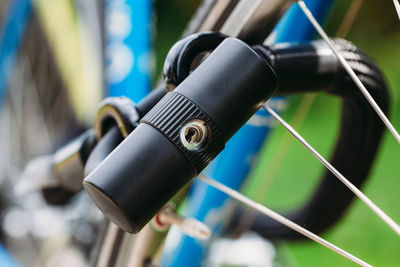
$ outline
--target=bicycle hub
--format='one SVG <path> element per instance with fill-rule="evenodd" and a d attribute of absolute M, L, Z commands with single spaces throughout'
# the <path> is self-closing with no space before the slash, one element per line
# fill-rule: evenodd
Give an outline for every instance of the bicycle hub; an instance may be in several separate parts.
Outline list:
<path fill-rule="evenodd" d="M 265 59 L 253 49 L 241 41 L 233 38 L 226 38 L 202 64 L 198 67 L 174 90 L 168 93 L 145 115 L 138 126 L 129 135 L 84 181 L 84 187 L 91 197 L 108 218 L 124 230 L 131 233 L 136 233 L 188 182 L 205 168 L 221 151 L 228 140 L 232 137 L 275 91 L 277 83 L 275 73 Z"/>

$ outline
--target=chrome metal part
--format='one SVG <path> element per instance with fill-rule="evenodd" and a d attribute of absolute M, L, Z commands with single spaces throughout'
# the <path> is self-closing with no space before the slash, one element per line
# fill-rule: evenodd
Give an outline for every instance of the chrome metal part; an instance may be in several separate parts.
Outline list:
<path fill-rule="evenodd" d="M 211 230 L 203 223 L 195 219 L 191 218 L 185 218 L 175 213 L 174 209 L 170 205 L 166 205 L 160 212 L 156 217 L 158 224 L 162 227 L 168 226 L 173 224 L 177 226 L 186 234 L 193 237 L 198 239 L 205 240 L 209 238 L 211 234 Z"/>
<path fill-rule="evenodd" d="M 208 136 L 208 127 L 206 123 L 204 121 L 196 119 L 188 122 L 181 129 L 180 133 L 180 137 L 181 141 L 185 148 L 186 148 L 191 151 L 196 151 L 202 148 L 206 143 Z"/>

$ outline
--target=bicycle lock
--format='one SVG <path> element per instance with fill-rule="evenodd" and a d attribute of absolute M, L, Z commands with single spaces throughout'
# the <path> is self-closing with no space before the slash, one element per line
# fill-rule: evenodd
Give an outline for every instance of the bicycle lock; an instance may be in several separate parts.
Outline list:
<path fill-rule="evenodd" d="M 141 119 L 140 123 L 102 163 L 85 178 L 84 187 L 96 204 L 110 220 L 127 232 L 136 233 L 187 183 L 204 169 L 223 149 L 225 144 L 268 99 L 276 91 L 277 81 L 275 73 L 264 57 L 242 41 L 232 38 L 227 38 L 178 86 L 167 94 Z"/>

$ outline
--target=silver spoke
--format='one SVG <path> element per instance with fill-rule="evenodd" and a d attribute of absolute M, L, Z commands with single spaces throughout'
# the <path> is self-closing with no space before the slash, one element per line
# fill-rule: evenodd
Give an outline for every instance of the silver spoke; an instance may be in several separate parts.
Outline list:
<path fill-rule="evenodd" d="M 306 148 L 330 171 L 345 185 L 362 201 L 380 218 L 394 231 L 400 236 L 400 226 L 383 211 L 376 205 L 363 193 L 346 178 L 336 169 L 321 155 L 295 130 L 286 122 L 275 112 L 264 103 L 263 108 L 269 113 L 285 128 Z"/>
<path fill-rule="evenodd" d="M 372 107 L 376 112 L 391 133 L 400 145 L 400 136 L 389 120 L 379 106 L 359 79 L 353 70 L 349 65 L 344 58 L 335 48 L 329 38 L 325 32 L 314 17 L 310 10 L 307 7 L 303 0 L 297 0 L 297 3 L 314 27 L 321 36 L 324 39 L 343 67 L 360 90 Z"/>
<path fill-rule="evenodd" d="M 393 0 L 394 5 L 399 18 L 400 20 L 400 5 L 398 1 L 399 0 Z"/>
<path fill-rule="evenodd" d="M 279 214 L 264 206 L 250 199 L 238 192 L 220 183 L 201 174 L 198 177 L 200 180 L 217 189 L 221 191 L 240 202 L 271 218 L 299 233 L 309 238 L 322 245 L 339 254 L 358 264 L 362 266 L 371 266 L 371 265 L 358 258 L 338 247 L 315 234 L 308 230 L 293 222 Z"/>

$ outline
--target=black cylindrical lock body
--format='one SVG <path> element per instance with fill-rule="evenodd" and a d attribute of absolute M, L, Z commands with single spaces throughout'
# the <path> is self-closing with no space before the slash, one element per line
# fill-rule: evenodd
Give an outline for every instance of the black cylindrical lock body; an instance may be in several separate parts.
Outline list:
<path fill-rule="evenodd" d="M 277 85 L 276 76 L 268 63 L 251 48 L 237 39 L 228 38 L 217 47 L 211 56 L 195 70 L 196 75 L 191 75 L 182 82 L 174 91 L 183 94 L 208 114 L 216 124 L 225 142 L 229 140 L 250 117 L 255 113 L 274 91 Z"/>
<path fill-rule="evenodd" d="M 276 77 L 268 63 L 250 47 L 236 39 L 228 38 L 186 79 L 172 92 L 163 97 L 143 119 L 139 125 L 84 181 L 84 187 L 100 209 L 105 213 L 107 217 L 123 229 L 131 233 L 137 233 L 162 207 L 175 194 L 192 178 L 200 172 L 223 148 L 225 143 L 276 90 Z"/>

